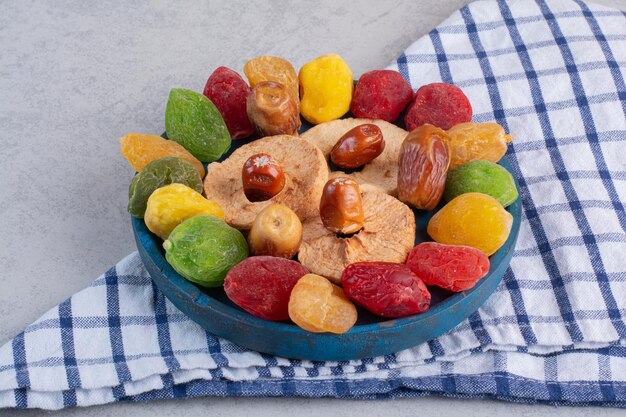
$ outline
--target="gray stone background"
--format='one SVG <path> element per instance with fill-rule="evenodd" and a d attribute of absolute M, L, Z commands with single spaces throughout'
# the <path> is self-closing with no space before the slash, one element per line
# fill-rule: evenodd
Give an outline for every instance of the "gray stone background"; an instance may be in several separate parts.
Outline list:
<path fill-rule="evenodd" d="M 201 91 L 209 74 L 220 64 L 241 71 L 246 59 L 263 54 L 287 57 L 296 67 L 323 53 L 336 52 L 343 56 L 357 76 L 368 70 L 385 67 L 414 41 L 469 1 L 465 0 L 383 1 L 204 1 L 42 1 L 0 0 L 0 318 L 0 345 L 4 343 L 46 311 L 86 285 L 135 248 L 126 208 L 128 184 L 133 172 L 119 153 L 118 138 L 128 132 L 161 133 L 164 129 L 163 117 L 167 94 L 175 86 Z M 111 405 L 60 411 L 54 415 L 116 416 L 120 415 L 157 416 L 274 416 L 278 415 L 323 416 L 363 415 L 388 416 L 440 415 L 469 417 L 498 415 L 521 416 L 624 416 L 624 410 L 580 409 L 519 405 L 492 401 L 468 401 L 434 398 L 370 402 L 320 399 L 232 399 L 205 398 L 179 401 Z M 38 409 L 24 412 L 0 410 L 0 415 L 47 415 Z M 626 0 L 595 0 L 602 4 L 626 10 Z"/>

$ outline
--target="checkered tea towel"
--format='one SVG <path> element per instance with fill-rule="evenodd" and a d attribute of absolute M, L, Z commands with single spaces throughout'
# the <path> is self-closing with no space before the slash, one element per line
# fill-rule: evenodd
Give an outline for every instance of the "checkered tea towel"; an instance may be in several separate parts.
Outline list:
<path fill-rule="evenodd" d="M 448 333 L 425 344 L 387 356 L 344 362 L 317 362 L 284 359 L 250 351 L 205 332 L 168 302 L 152 283 L 136 253 L 130 255 L 86 288 L 43 316 L 0 349 L 0 407 L 55 409 L 113 402 L 201 396 L 290 396 L 360 398 L 384 398 L 438 395 L 575 405 L 626 406 L 626 211 L 626 89 L 624 79 L 626 64 L 626 15 L 616 10 L 568 0 L 491 2 L 475 2 L 457 12 L 407 49 L 391 67 L 398 70 L 414 87 L 442 80 L 462 87 L 473 105 L 475 122 L 496 121 L 516 136 L 507 156 L 519 181 L 524 214 L 515 255 L 501 285 L 479 311 Z"/>

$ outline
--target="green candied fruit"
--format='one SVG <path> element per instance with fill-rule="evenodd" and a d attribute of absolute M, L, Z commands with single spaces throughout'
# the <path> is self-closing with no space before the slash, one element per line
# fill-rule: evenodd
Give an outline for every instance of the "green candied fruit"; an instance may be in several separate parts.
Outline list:
<path fill-rule="evenodd" d="M 217 287 L 222 286 L 227 272 L 234 266 L 248 257 L 248 246 L 245 238 L 237 229 L 233 228 L 217 217 L 200 215 L 188 219 L 177 226 L 163 243 L 167 260 L 178 273 L 188 280 L 205 287 Z"/>
<path fill-rule="evenodd" d="M 513 177 L 506 169 L 495 163 L 485 160 L 477 160 L 462 164 L 448 172 L 443 197 L 447 202 L 462 194 L 472 192 L 477 192 L 489 195 L 493 197 L 505 207 L 509 206 L 518 198 L 518 194 Z"/>
<path fill-rule="evenodd" d="M 157 189 L 173 183 L 178 183 L 183 184 L 193 189 L 199 193 L 203 192 L 203 183 L 198 171 L 194 168 L 192 164 L 178 157 L 165 157 L 153 161 L 144 167 L 144 169 L 133 178 L 129 188 L 129 197 L 128 212 L 133 216 L 139 218 L 143 218 L 146 210 L 148 198 Z"/>
<path fill-rule="evenodd" d="M 220 158 L 231 147 L 231 138 L 227 127 L 220 113 L 214 104 L 205 96 L 190 90 L 182 89 L 171 89 L 167 103 L 165 116 L 166 132 L 169 139 L 176 141 L 202 162 L 212 162 Z"/>

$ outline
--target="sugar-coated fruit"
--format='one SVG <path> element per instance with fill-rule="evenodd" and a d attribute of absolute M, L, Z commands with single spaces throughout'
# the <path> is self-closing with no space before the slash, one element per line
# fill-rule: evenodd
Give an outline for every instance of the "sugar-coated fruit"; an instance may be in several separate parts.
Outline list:
<path fill-rule="evenodd" d="M 268 256 L 255 256 L 246 259 L 233 267 L 227 274 L 224 283 L 224 289 L 230 300 L 254 316 L 269 320 L 285 320 L 289 319 L 288 307 L 291 291 L 301 277 L 308 273 L 307 269 L 297 262 L 287 259 Z"/>
<path fill-rule="evenodd" d="M 449 202 L 430 219 L 427 228 L 427 233 L 437 242 L 446 244 L 471 246 L 481 250 L 488 256 L 496 252 L 506 241 L 509 235 L 513 221 L 512 215 L 504 209 L 498 201 L 489 195 L 478 193 L 464 193 Z"/>
<path fill-rule="evenodd" d="M 493 162 L 498 162 L 504 155 L 508 148 L 507 144 L 512 141 L 512 136 L 507 134 L 502 126 L 496 123 L 460 123 L 447 131 L 448 140 L 447 140 L 450 152 L 450 169 L 467 162 L 481 159 Z"/>
<path fill-rule="evenodd" d="M 444 193 L 444 200 L 449 201 L 462 194 L 469 192 L 477 192 L 486 194 L 492 196 L 505 207 L 513 203 L 518 197 L 518 192 L 512 175 L 503 167 L 495 163 L 484 160 L 477 160 L 465 163 L 450 170 L 448 172 Z"/>
<path fill-rule="evenodd" d="M 133 178 L 129 188 L 129 197 L 128 212 L 135 217 L 139 218 L 143 218 L 147 205 L 148 198 L 157 189 L 169 184 L 178 183 L 185 185 L 197 192 L 201 193 L 203 189 L 203 184 L 199 174 L 190 163 L 178 157 L 164 157 L 151 162 Z"/>
<path fill-rule="evenodd" d="M 404 264 L 381 262 L 360 262 L 348 265 L 343 271 L 341 282 L 347 296 L 352 300 L 373 313 L 383 317 L 394 318 L 402 317 L 427 311 L 430 305 L 431 296 L 426 286 L 419 277 L 415 274 Z"/>
<path fill-rule="evenodd" d="M 224 219 L 224 213 L 221 207 L 216 203 L 205 198 L 199 193 L 183 184 L 175 183 L 157 189 L 152 193 L 148 199 L 144 219 L 145 223 L 149 230 L 163 239 L 167 238 L 175 227 L 187 219 L 199 215 L 209 215 Z"/>
<path fill-rule="evenodd" d="M 179 143 L 193 155 L 202 162 L 212 162 L 220 158 L 231 147 L 231 138 L 227 127 L 222 116 L 216 106 L 205 96 L 190 90 L 176 88 L 171 90 L 166 107 L 165 120 L 166 130 L 168 138 Z"/>
<path fill-rule="evenodd" d="M 248 257 L 248 249 L 246 241 L 241 232 L 229 226 L 222 220 L 213 216 L 200 215 L 187 219 L 173 230 L 168 239 L 164 241 L 163 246 L 166 252 L 166 259 L 175 270 L 183 277 L 195 283 L 205 287 L 221 287 L 228 270 Z"/>
<path fill-rule="evenodd" d="M 306 274 L 298 280 L 291 293 L 288 308 L 289 316 L 296 325 L 310 332 L 329 332 L 339 334 L 345 333 L 356 324 L 357 316 L 357 310 L 344 293 L 341 287 L 333 284 L 324 277 L 313 274 Z"/>
<path fill-rule="evenodd" d="M 254 133 L 254 129 L 248 117 L 246 109 L 246 100 L 251 88 L 248 85 L 238 73 L 224 66 L 220 66 L 209 77 L 204 88 L 203 94 L 216 106 L 223 118 L 232 139 L 239 139 L 247 137 Z"/>
<path fill-rule="evenodd" d="M 432 242 L 423 242 L 412 249 L 407 258 L 406 264 L 425 284 L 439 287 L 456 292 L 468 290 L 489 272 L 490 262 L 488 257 L 480 250 L 469 246 L 449 245 Z"/>
<path fill-rule="evenodd" d="M 424 124 L 430 124 L 445 130 L 449 129 L 457 124 L 471 121 L 472 113 L 472 108 L 470 102 L 461 89 L 451 84 L 445 83 L 433 83 L 422 86 L 418 89 L 412 102 L 408 108 L 405 117 L 405 122 L 406 128 L 410 131 Z"/>
<path fill-rule="evenodd" d="M 147 134 L 130 133 L 120 138 L 121 152 L 135 171 L 140 172 L 151 162 L 160 158 L 172 156 L 181 158 L 191 163 L 198 172 L 202 179 L 205 175 L 205 170 L 203 164 L 181 145 L 175 141 L 169 140 L 157 135 Z"/>
<path fill-rule="evenodd" d="M 305 64 L 300 70 L 299 74 L 301 109 L 302 116 L 308 121 L 315 124 L 337 119 L 349 112 L 353 89 L 353 78 L 351 70 L 346 63 L 338 54 L 328 54 L 319 57 Z"/>
<path fill-rule="evenodd" d="M 390 70 L 374 70 L 362 74 L 357 83 L 352 100 L 351 107 L 351 111 L 354 116 L 359 118 L 380 119 L 393 123 L 404 109 L 411 101 L 413 97 L 413 91 L 408 83 L 399 72 Z"/>

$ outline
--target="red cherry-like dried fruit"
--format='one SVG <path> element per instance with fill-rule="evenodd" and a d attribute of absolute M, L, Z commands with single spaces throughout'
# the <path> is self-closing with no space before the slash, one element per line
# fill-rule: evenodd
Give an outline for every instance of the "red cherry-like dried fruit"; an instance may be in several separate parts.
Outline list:
<path fill-rule="evenodd" d="M 344 270 L 341 279 L 344 291 L 349 298 L 373 313 L 383 317 L 394 318 L 402 317 L 427 311 L 430 305 L 431 296 L 426 286 L 406 265 L 386 262 L 359 262 L 348 265 Z"/>
<path fill-rule="evenodd" d="M 224 282 L 224 290 L 231 301 L 254 316 L 269 320 L 285 320 L 289 318 L 288 307 L 291 291 L 300 278 L 310 272 L 299 263 L 288 259 L 266 256 L 249 257 L 235 266 L 228 273 Z"/>
<path fill-rule="evenodd" d="M 361 118 L 380 119 L 390 122 L 394 122 L 413 97 L 413 91 L 407 81 L 398 72 L 390 70 L 375 70 L 364 73 L 357 82 L 351 105 L 351 111 L 355 117 Z"/>
<path fill-rule="evenodd" d="M 411 270 L 428 285 L 432 285 L 456 292 L 463 291 L 471 288 L 489 272 L 490 264 L 489 258 L 480 250 L 473 247 L 441 244 L 433 242 L 424 242 L 413 248 L 409 254 L 406 263 Z"/>
<path fill-rule="evenodd" d="M 430 124 L 445 130 L 447 130 L 457 124 L 471 121 L 472 115 L 472 108 L 468 99 L 459 87 L 447 83 L 431 83 L 418 88 L 413 101 L 409 106 L 405 118 L 405 123 L 407 130 L 411 131 L 420 126 L 426 124 Z"/>
<path fill-rule="evenodd" d="M 238 73 L 226 67 L 221 66 L 216 69 L 207 80 L 203 94 L 212 101 L 219 111 L 223 118 L 226 124 L 232 139 L 241 139 L 249 136 L 255 131 L 248 117 L 246 107 L 246 100 L 251 88 L 248 85 Z"/>

